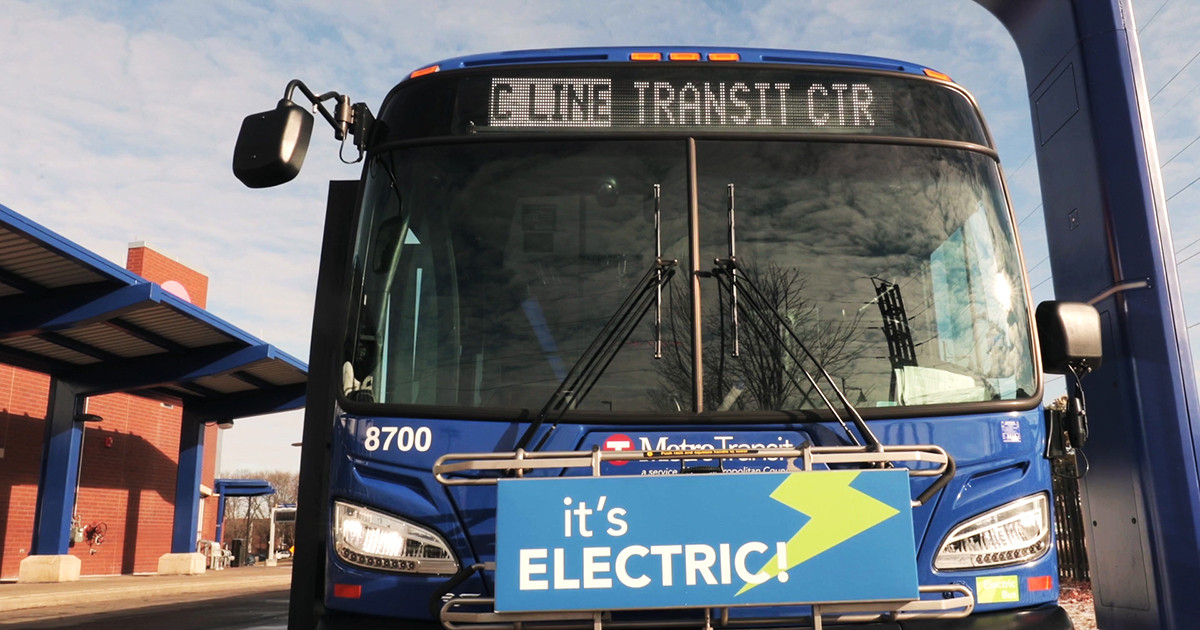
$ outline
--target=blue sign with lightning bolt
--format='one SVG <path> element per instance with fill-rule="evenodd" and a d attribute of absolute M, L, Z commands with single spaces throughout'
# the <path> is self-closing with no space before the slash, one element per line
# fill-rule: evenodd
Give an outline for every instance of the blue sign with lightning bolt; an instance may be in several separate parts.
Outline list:
<path fill-rule="evenodd" d="M 909 478 L 906 470 L 843 470 L 771 474 L 708 474 L 661 477 L 576 477 L 500 480 L 498 489 L 495 609 L 500 612 L 571 610 L 601 610 L 817 603 L 918 599 L 918 588 Z"/>

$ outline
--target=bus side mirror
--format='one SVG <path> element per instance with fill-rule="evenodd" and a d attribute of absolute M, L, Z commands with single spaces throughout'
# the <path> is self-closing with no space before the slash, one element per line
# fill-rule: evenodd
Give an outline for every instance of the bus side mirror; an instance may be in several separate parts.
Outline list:
<path fill-rule="evenodd" d="M 1053 374 L 1069 374 L 1073 368 L 1082 374 L 1097 369 L 1102 362 L 1102 341 L 1099 311 L 1089 304 L 1076 302 L 1046 301 L 1038 305 L 1035 315 L 1044 370 Z"/>
<path fill-rule="evenodd" d="M 302 166 L 310 139 L 314 120 L 311 113 L 287 99 L 282 99 L 274 110 L 253 114 L 244 119 L 238 137 L 233 156 L 233 171 L 236 177 L 249 188 L 264 188 L 276 186 L 290 181 L 296 177 Z"/>

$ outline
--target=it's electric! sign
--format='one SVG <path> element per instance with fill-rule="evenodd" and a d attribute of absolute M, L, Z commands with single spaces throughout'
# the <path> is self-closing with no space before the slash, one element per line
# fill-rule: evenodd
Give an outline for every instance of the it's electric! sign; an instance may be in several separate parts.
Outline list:
<path fill-rule="evenodd" d="M 908 475 L 906 470 L 847 470 L 783 474 L 689 475 L 662 477 L 592 477 L 500 480 L 498 494 L 496 610 L 502 612 L 566 610 L 594 610 L 893 600 L 916 600 L 918 591 Z"/>

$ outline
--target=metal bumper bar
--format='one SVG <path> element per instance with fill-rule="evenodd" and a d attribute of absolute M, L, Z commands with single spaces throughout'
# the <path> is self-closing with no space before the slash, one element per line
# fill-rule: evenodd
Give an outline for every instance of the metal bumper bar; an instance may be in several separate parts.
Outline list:
<path fill-rule="evenodd" d="M 500 477 L 478 475 L 487 472 L 501 473 L 519 478 L 536 469 L 590 468 L 593 476 L 599 476 L 601 463 L 607 461 L 630 461 L 737 460 L 770 458 L 789 460 L 789 470 L 797 472 L 810 471 L 817 465 L 896 465 L 902 463 L 918 463 L 933 464 L 931 468 L 908 468 L 909 475 L 915 477 L 935 477 L 939 478 L 912 502 L 914 507 L 922 505 L 949 483 L 955 472 L 954 460 L 944 449 L 935 445 L 910 445 L 882 446 L 880 450 L 867 446 L 824 447 L 805 445 L 800 448 L 784 449 L 745 449 L 634 451 L 571 451 L 551 452 L 516 450 L 512 452 L 448 454 L 439 458 L 432 467 L 435 477 L 442 485 L 495 485 Z"/>
<path fill-rule="evenodd" d="M 699 628 L 704 630 L 754 628 L 811 628 L 821 630 L 824 624 L 849 624 L 926 619 L 957 619 L 967 617 L 974 609 L 975 603 L 972 593 L 967 587 L 959 585 L 920 586 L 921 594 L 940 594 L 939 598 L 897 602 L 868 602 L 812 605 L 813 614 L 802 616 L 752 617 L 731 617 L 729 608 L 704 609 L 705 617 L 686 619 L 615 619 L 610 611 L 570 611 L 511 613 L 494 613 L 494 598 L 454 596 L 446 600 L 440 610 L 440 621 L 449 630 L 578 630 L 582 629 L 637 630 L 656 628 Z"/>

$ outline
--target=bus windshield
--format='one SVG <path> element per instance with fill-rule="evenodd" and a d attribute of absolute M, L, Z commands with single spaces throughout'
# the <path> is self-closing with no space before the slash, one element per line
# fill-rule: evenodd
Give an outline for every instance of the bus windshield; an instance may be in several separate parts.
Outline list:
<path fill-rule="evenodd" d="M 693 369 L 691 256 L 706 270 L 729 253 L 729 205 L 735 208 L 738 271 L 760 291 L 760 306 L 778 311 L 860 409 L 1013 400 L 1036 392 L 1029 318 L 1015 237 L 995 160 L 978 151 L 940 146 L 778 139 L 698 139 L 694 152 L 698 221 L 690 224 L 687 139 L 547 139 L 437 144 L 380 152 L 369 164 L 355 257 L 356 281 L 362 283 L 344 387 L 349 398 L 377 403 L 487 409 L 500 413 L 539 410 L 655 262 L 658 248 L 683 271 L 662 288 L 661 309 L 650 307 L 590 388 L 571 398 L 571 409 L 592 412 L 674 414 L 693 412 Z M 792 356 L 747 303 L 740 303 L 735 326 L 732 301 L 712 277 L 700 279 L 702 409 L 709 412 L 794 412 L 825 407 Z M 698 234 L 699 251 L 689 251 L 692 230 Z"/>

